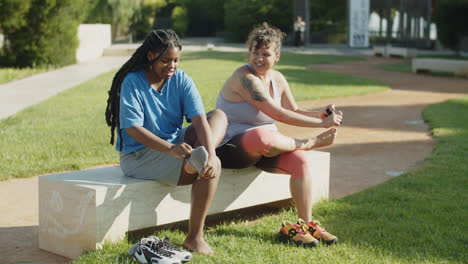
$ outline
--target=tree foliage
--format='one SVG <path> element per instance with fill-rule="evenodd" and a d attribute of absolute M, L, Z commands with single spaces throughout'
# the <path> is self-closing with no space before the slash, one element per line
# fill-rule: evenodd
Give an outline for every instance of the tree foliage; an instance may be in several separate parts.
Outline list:
<path fill-rule="evenodd" d="M 187 30 L 188 25 L 188 21 L 187 8 L 183 6 L 176 6 L 172 11 L 171 20 L 172 18 L 172 29 L 180 36 L 178 37 L 183 37 L 185 34 Z"/>
<path fill-rule="evenodd" d="M 437 32 L 438 38 L 443 45 L 447 47 L 455 50 L 459 50 L 460 48 L 461 41 L 464 37 L 468 37 L 468 15 L 468 0 L 445 0 L 443 1 L 437 1 L 437 5 L 435 7 L 435 11 L 434 20 L 437 26 Z"/>
<path fill-rule="evenodd" d="M 25 16 L 31 5 L 31 0 L 2 0 L 0 3 L 0 29 L 4 32 L 11 32 L 26 25 L 27 22 Z"/>
<path fill-rule="evenodd" d="M 309 1 L 310 7 L 310 27 L 311 31 L 344 32 L 346 32 L 347 16 L 347 7 L 345 1 L 341 0 L 315 0 L 313 1 Z"/>
<path fill-rule="evenodd" d="M 226 0 L 224 5 L 225 11 L 225 28 L 230 34 L 230 39 L 237 41 L 245 41 L 248 34 L 254 26 L 263 22 L 267 22 L 272 25 L 277 27 L 285 32 L 291 31 L 293 20 L 293 10 L 291 1 L 277 0 Z"/>
<path fill-rule="evenodd" d="M 194 36 L 213 36 L 224 29 L 224 16 L 225 12 L 224 7 L 224 0 L 189 0 L 184 4 L 187 8 L 188 22 L 187 35 Z"/>

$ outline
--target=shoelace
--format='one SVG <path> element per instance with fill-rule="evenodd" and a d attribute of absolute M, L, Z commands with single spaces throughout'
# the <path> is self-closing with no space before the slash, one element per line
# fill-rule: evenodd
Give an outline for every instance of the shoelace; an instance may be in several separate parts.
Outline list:
<path fill-rule="evenodd" d="M 302 224 L 300 225 L 295 225 L 296 229 L 299 232 L 297 233 L 307 234 L 308 228 L 306 225 L 302 225 Z"/>
<path fill-rule="evenodd" d="M 162 255 L 166 257 L 171 257 L 172 255 L 173 254 L 167 251 L 162 247 L 162 243 L 160 242 L 151 241 L 149 245 L 148 246 L 156 253 Z"/>
<path fill-rule="evenodd" d="M 312 221 L 319 230 L 323 232 L 326 232 L 325 228 L 321 225 L 319 221 Z"/>
<path fill-rule="evenodd" d="M 176 246 L 170 242 L 168 237 L 165 237 L 159 242 L 164 249 L 171 250 L 176 250 L 180 251 L 180 249 Z"/>
<path fill-rule="evenodd" d="M 299 225 L 301 229 L 304 233 L 304 234 L 308 233 L 309 229 L 309 227 L 307 223 L 303 220 L 302 219 L 297 222 L 298 227 Z"/>

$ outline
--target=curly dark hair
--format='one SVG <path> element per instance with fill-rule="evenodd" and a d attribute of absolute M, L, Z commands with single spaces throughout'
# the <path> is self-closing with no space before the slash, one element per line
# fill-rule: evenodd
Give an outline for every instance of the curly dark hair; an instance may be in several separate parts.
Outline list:
<path fill-rule="evenodd" d="M 114 144 L 114 138 L 115 130 L 119 128 L 120 95 L 121 85 L 127 73 L 140 70 L 148 66 L 157 60 L 163 55 L 168 48 L 175 47 L 182 51 L 182 47 L 179 39 L 176 33 L 170 29 L 160 29 L 151 31 L 148 35 L 141 46 L 136 50 L 132 56 L 119 70 L 114 76 L 111 87 L 108 93 L 109 96 L 107 101 L 107 105 L 105 113 L 106 124 L 111 127 L 111 135 L 110 144 Z M 152 51 L 154 53 L 160 53 L 157 57 L 151 61 L 148 61 L 147 56 L 148 51 Z M 122 148 L 122 140 L 121 133 L 117 133 L 120 137 L 120 151 Z"/>
<path fill-rule="evenodd" d="M 266 22 L 261 23 L 263 24 L 258 25 L 252 29 L 248 36 L 247 42 L 248 50 L 251 51 L 255 43 L 255 49 L 258 49 L 264 46 L 270 47 L 271 43 L 275 45 L 275 51 L 278 53 L 281 49 L 283 39 L 286 34 L 279 29 L 275 27 L 270 25 Z"/>

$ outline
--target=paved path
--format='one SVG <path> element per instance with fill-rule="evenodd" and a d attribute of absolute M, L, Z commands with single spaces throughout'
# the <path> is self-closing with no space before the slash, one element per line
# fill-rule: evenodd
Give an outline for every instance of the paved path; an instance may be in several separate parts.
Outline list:
<path fill-rule="evenodd" d="M 345 124 L 340 130 L 336 145 L 323 150 L 330 151 L 332 156 L 330 189 L 332 198 L 342 197 L 388 180 L 401 172 L 417 168 L 430 153 L 434 143 L 428 132 L 427 127 L 421 120 L 421 112 L 427 105 L 468 94 L 468 81 L 464 79 L 441 78 L 380 70 L 378 66 L 391 60 L 371 58 L 364 61 L 325 65 L 314 65 L 314 69 L 351 74 L 381 81 L 391 86 L 393 90 L 376 94 L 316 101 L 302 102 L 303 107 L 314 108 L 333 102 L 345 112 Z M 59 264 L 68 262 L 68 259 L 38 249 L 37 235 L 38 229 L 38 208 L 37 177 L 26 179 L 16 179 L 0 183 L 0 192 L 2 196 L 0 203 L 0 263 L 34 262 L 38 263 Z M 291 129 L 286 125 L 279 128 L 287 134 L 303 137 L 316 134 L 321 130 L 301 129 Z M 4 252 L 16 252 L 11 255 Z"/>
<path fill-rule="evenodd" d="M 98 59 L 77 64 L 58 69 L 0 85 L 0 119 L 3 119 L 31 105 L 36 104 L 64 90 L 77 85 L 103 73 L 108 72 L 121 66 L 128 58 L 126 57 L 102 57 Z"/>

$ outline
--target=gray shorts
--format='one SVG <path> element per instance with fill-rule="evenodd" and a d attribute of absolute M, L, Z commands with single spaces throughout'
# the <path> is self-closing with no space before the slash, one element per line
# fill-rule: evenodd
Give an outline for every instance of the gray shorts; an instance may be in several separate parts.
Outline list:
<path fill-rule="evenodd" d="M 125 175 L 131 177 L 148 180 L 153 180 L 172 185 L 177 185 L 182 168 L 183 159 L 174 157 L 167 153 L 158 151 L 147 147 L 144 147 L 130 154 L 120 153 L 120 166 Z M 174 143 L 178 144 L 183 142 L 187 126 L 181 132 Z"/>

